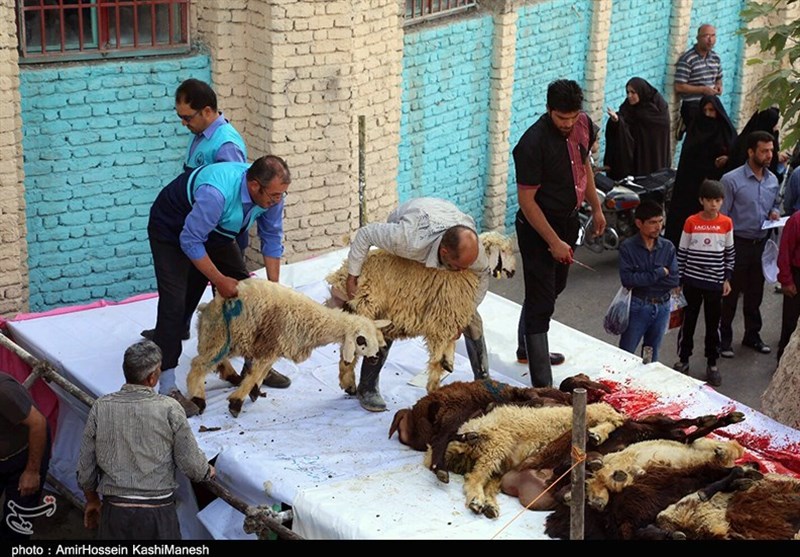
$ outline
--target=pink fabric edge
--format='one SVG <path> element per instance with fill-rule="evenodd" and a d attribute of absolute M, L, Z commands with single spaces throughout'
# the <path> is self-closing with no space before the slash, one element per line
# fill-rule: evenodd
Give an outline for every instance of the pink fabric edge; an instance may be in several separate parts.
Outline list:
<path fill-rule="evenodd" d="M 121 305 L 137 302 L 157 297 L 158 293 L 146 293 L 133 296 L 117 302 L 102 300 L 83 305 L 71 306 L 63 307 L 36 313 L 21 313 L 10 319 L 6 319 L 0 318 L 0 326 L 4 326 L 8 322 L 14 322 L 65 314 L 103 307 Z"/>

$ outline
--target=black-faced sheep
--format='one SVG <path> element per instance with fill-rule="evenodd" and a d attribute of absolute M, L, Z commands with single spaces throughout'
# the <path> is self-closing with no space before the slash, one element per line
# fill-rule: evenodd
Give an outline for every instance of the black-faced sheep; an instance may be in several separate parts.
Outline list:
<path fill-rule="evenodd" d="M 690 444 L 669 440 L 652 440 L 635 443 L 621 451 L 602 456 L 602 466 L 594 472 L 586 482 L 586 495 L 589 505 L 597 509 L 603 509 L 609 500 L 609 492 L 618 492 L 634 483 L 636 479 L 647 473 L 647 468 L 658 464 L 681 468 L 709 462 L 725 467 L 732 467 L 735 461 L 743 456 L 744 448 L 734 440 L 717 440 L 709 438 L 698 438 Z"/>
<path fill-rule="evenodd" d="M 447 471 L 443 468 L 446 445 L 464 422 L 488 410 L 490 405 L 511 404 L 531 406 L 571 405 L 571 390 L 577 387 L 586 388 L 591 394 L 588 402 L 596 402 L 609 388 L 592 380 L 583 373 L 563 380 L 559 390 L 548 388 L 516 387 L 488 379 L 472 382 L 453 382 L 419 399 L 412 408 L 397 410 L 389 431 L 389 438 L 397 431 L 400 442 L 420 451 L 431 448 L 431 468 L 440 480 L 446 482 L 448 478 Z"/>
<path fill-rule="evenodd" d="M 205 375 L 221 363 L 232 357 L 241 356 L 252 360 L 252 371 L 243 377 L 238 389 L 229 396 L 229 410 L 233 416 L 238 416 L 245 396 L 260 384 L 273 364 L 282 357 L 299 363 L 307 359 L 315 348 L 334 343 L 340 344 L 342 360 L 353 363 L 358 356 L 373 358 L 385 343 L 380 328 L 388 325 L 387 321 L 376 321 L 327 307 L 288 287 L 259 278 L 250 278 L 239 282 L 237 298 L 226 300 L 218 295 L 209 303 L 199 307 L 198 338 L 198 354 L 193 358 L 187 382 L 190 396 L 202 411 L 205 407 Z M 344 389 L 355 388 L 354 381 L 352 385 L 341 385 Z"/>
<path fill-rule="evenodd" d="M 427 392 L 437 389 L 445 371 L 453 372 L 456 333 L 465 329 L 473 318 L 480 277 L 471 271 L 458 272 L 429 268 L 421 263 L 396 256 L 383 250 L 371 250 L 362 266 L 356 295 L 346 303 L 346 308 L 371 319 L 388 319 L 393 323 L 382 331 L 387 341 L 420 337 L 424 339 L 429 354 Z M 490 271 L 494 277 L 513 276 L 516 267 L 512 241 L 499 234 L 491 232 L 479 235 L 490 261 Z M 328 304 L 335 306 L 342 304 L 346 298 L 348 270 L 345 262 L 341 267 L 326 278 L 331 287 L 332 298 Z M 340 361 L 340 384 L 347 385 L 354 383 L 355 362 Z"/>
<path fill-rule="evenodd" d="M 781 474 L 766 474 L 762 479 L 745 483 L 743 488 L 730 492 L 719 492 L 706 501 L 697 494 L 688 495 L 659 513 L 655 522 L 659 529 L 671 533 L 680 532 L 690 539 L 782 540 L 799 539 L 800 525 L 800 480 Z"/>
<path fill-rule="evenodd" d="M 459 429 L 455 440 L 448 444 L 445 457 L 446 469 L 465 475 L 464 489 L 467 507 L 490 518 L 499 517 L 499 508 L 496 500 L 503 474 L 517 467 L 520 462 L 572 427 L 572 406 L 559 406 L 534 408 L 506 405 L 496 407 L 487 414 L 464 423 Z M 586 420 L 589 427 L 600 426 L 609 423 L 619 426 L 626 417 L 607 404 L 602 402 L 586 405 Z M 426 453 L 425 465 L 430 467 L 431 450 Z"/>

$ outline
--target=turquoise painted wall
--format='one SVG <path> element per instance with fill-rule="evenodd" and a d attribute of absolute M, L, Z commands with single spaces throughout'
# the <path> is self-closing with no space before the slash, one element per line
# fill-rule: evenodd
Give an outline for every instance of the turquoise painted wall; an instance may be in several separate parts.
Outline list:
<path fill-rule="evenodd" d="M 481 225 L 488 158 L 488 132 L 493 21 L 490 16 L 483 15 L 420 30 L 410 29 L 405 33 L 402 84 L 401 140 L 399 147 L 398 194 L 401 202 L 420 196 L 442 197 L 452 201 Z"/>
<path fill-rule="evenodd" d="M 674 62 L 667 59 L 669 36 L 669 24 L 672 1 L 667 0 L 615 0 L 612 5 L 611 28 L 607 53 L 607 73 L 604 93 L 606 106 L 617 110 L 625 99 L 625 86 L 628 80 L 634 77 L 644 78 L 667 98 L 664 94 L 664 86 L 667 66 Z M 604 132 L 609 116 L 604 112 L 603 121 L 598 123 L 601 127 L 601 151 L 598 162 L 602 162 L 602 154 L 604 150 Z"/>
<path fill-rule="evenodd" d="M 192 77 L 210 81 L 210 62 L 206 55 L 194 55 L 185 58 L 72 65 L 21 67 L 20 75 L 30 283 L 30 308 L 34 311 L 100 299 L 119 300 L 136 293 L 156 289 L 146 229 L 150 205 L 160 189 L 181 171 L 181 157 L 190 136 L 174 113 L 174 90 L 182 80 Z"/>
<path fill-rule="evenodd" d="M 510 150 L 514 147 L 523 134 L 546 110 L 546 91 L 549 83 L 560 78 L 573 79 L 584 87 L 584 80 L 592 14 L 592 2 L 588 0 L 577 1 L 555 0 L 524 7 L 519 10 L 516 44 L 516 58 L 510 132 Z M 514 161 L 511 157 L 510 164 L 506 223 L 507 231 L 513 231 L 514 218 L 518 207 Z"/>
<path fill-rule="evenodd" d="M 696 41 L 697 29 L 702 23 L 710 23 L 716 27 L 717 41 L 714 49 L 721 57 L 723 69 L 723 92 L 721 99 L 734 125 L 739 130 L 746 124 L 747 117 L 742 118 L 737 112 L 741 96 L 741 61 L 743 56 L 745 43 L 744 38 L 736 32 L 743 26 L 740 14 L 745 4 L 744 0 L 694 0 L 692 7 L 691 24 L 687 49 L 691 47 Z"/>

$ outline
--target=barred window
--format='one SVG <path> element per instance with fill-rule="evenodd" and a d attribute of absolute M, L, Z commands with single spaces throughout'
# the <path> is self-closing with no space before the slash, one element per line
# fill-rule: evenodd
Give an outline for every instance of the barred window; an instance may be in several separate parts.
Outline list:
<path fill-rule="evenodd" d="M 190 45 L 188 17 L 190 0 L 16 0 L 20 62 L 35 62 L 148 55 L 189 51 Z"/>
<path fill-rule="evenodd" d="M 403 25 L 408 25 L 465 11 L 476 6 L 476 0 L 406 0 L 405 20 Z"/>

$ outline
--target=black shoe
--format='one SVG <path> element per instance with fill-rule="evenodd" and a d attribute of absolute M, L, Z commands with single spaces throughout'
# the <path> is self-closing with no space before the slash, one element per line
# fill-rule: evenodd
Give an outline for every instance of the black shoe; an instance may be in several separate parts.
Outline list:
<path fill-rule="evenodd" d="M 741 345 L 749 347 L 760 353 L 764 354 L 768 354 L 771 352 L 771 348 L 760 339 L 754 342 L 749 342 L 743 341 Z"/>
<path fill-rule="evenodd" d="M 725 358 L 732 358 L 734 357 L 734 353 L 731 347 L 729 346 L 722 346 L 720 350 L 720 356 L 724 357 Z"/>
<path fill-rule="evenodd" d="M 155 333 L 155 329 L 148 329 L 140 332 L 140 336 L 148 340 L 154 340 Z M 188 328 L 183 332 L 182 340 L 190 340 L 190 331 Z"/>
<path fill-rule="evenodd" d="M 721 375 L 716 365 L 712 366 L 707 366 L 706 372 L 707 384 L 714 386 L 720 386 L 722 381 Z"/>
<path fill-rule="evenodd" d="M 192 401 L 188 399 L 177 389 L 172 389 L 167 396 L 174 399 L 179 402 L 179 403 L 184 410 L 187 418 L 194 416 L 200 413 L 200 408 Z"/>
<path fill-rule="evenodd" d="M 673 369 L 680 372 L 684 374 L 688 374 L 689 373 L 690 365 L 688 361 L 679 361 L 674 364 Z"/>
<path fill-rule="evenodd" d="M 550 352 L 549 357 L 551 365 L 560 365 L 564 363 L 565 362 L 565 358 L 564 354 L 560 353 L 554 353 Z"/>
<path fill-rule="evenodd" d="M 271 369 L 262 383 L 263 386 L 271 388 L 280 389 L 288 388 L 291 384 L 291 379 L 273 369 Z"/>

